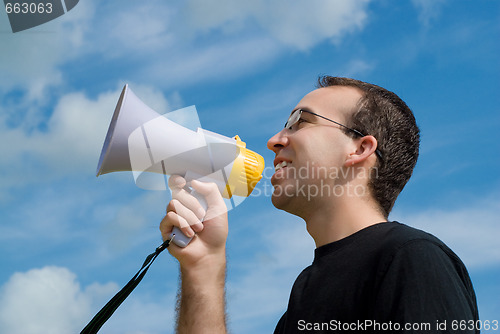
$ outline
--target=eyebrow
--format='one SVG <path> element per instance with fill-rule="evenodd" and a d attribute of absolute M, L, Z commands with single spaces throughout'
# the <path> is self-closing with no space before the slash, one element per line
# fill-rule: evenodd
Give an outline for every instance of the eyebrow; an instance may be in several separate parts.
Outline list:
<path fill-rule="evenodd" d="M 319 118 L 317 115 L 317 113 L 316 113 L 309 108 L 305 107 L 300 107 L 293 109 L 290 115 L 294 113 L 294 112 L 298 110 L 301 110 L 305 113 L 302 113 L 302 117 L 304 114 L 308 114 L 310 118 L 311 117 L 315 119 L 320 118 L 322 117 L 320 116 Z"/>
<path fill-rule="evenodd" d="M 313 111 L 306 107 L 298 107 L 294 109 L 293 109 L 290 114 L 291 114 L 296 111 L 298 110 L 309 111 L 307 112 L 311 112 Z"/>
<path fill-rule="evenodd" d="M 309 116 L 316 120 L 320 119 L 324 119 L 328 121 L 332 122 L 338 125 L 345 127 L 345 126 L 336 121 L 334 121 L 330 119 L 315 112 L 314 111 L 307 107 L 300 107 L 293 110 L 292 113 L 297 110 L 301 110 L 307 114 L 311 115 Z M 304 115 L 304 113 L 301 114 Z"/>

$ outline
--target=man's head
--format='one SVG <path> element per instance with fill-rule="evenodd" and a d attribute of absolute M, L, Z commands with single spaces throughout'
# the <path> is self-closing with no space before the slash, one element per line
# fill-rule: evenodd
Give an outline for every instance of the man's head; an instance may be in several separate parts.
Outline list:
<path fill-rule="evenodd" d="M 370 178 L 369 186 L 373 196 L 380 206 L 383 214 L 387 217 L 392 209 L 397 197 L 410 178 L 418 158 L 420 140 L 419 129 L 413 114 L 409 107 L 396 94 L 378 86 L 353 79 L 325 76 L 318 80 L 318 87 L 329 87 L 338 86 L 355 87 L 363 92 L 363 96 L 355 107 L 354 111 L 347 122 L 347 126 L 354 128 L 362 133 L 374 136 L 377 140 L 378 148 L 382 154 L 382 159 L 377 159 L 377 176 Z"/>
<path fill-rule="evenodd" d="M 345 191 L 355 191 L 348 188 L 350 182 L 349 165 L 369 170 L 366 185 L 373 200 L 378 204 L 380 212 L 387 217 L 392 208 L 397 197 L 410 177 L 418 156 L 419 140 L 419 131 L 412 113 L 405 103 L 395 94 L 380 87 L 352 79 L 332 77 L 323 77 L 318 80 L 320 88 L 308 94 L 302 99 L 294 110 L 303 109 L 301 120 L 289 129 L 284 129 L 268 141 L 268 147 L 276 153 L 275 165 L 279 163 L 278 170 L 270 181 L 275 185 L 274 204 L 289 211 L 298 208 L 305 200 L 309 201 L 309 209 L 316 209 L 310 205 L 321 205 L 321 195 L 345 195 Z M 280 170 L 281 161 L 285 161 L 289 168 Z M 311 190 L 315 192 L 315 201 L 310 201 Z"/>

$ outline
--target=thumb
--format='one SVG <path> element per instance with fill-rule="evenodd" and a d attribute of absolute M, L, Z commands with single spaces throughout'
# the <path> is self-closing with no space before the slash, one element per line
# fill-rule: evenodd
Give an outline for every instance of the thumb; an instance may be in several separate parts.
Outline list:
<path fill-rule="evenodd" d="M 216 184 L 211 182 L 212 183 L 203 182 L 196 180 L 191 180 L 191 187 L 197 192 L 204 196 L 206 200 L 208 208 L 215 207 L 221 208 L 222 206 L 225 210 L 225 204 L 221 194 Z"/>

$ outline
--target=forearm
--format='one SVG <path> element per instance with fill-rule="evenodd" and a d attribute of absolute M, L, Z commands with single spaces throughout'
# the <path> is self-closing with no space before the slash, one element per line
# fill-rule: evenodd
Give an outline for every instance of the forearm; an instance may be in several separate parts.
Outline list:
<path fill-rule="evenodd" d="M 184 334 L 227 333 L 226 326 L 225 301 L 225 284 L 226 264 L 225 257 L 220 257 L 213 259 L 207 259 L 203 265 L 186 268 L 181 267 L 181 284 L 178 302 L 177 334 Z"/>

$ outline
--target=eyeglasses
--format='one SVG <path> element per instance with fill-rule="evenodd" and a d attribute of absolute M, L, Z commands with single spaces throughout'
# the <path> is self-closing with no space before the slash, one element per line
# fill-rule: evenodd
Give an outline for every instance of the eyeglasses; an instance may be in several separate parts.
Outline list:
<path fill-rule="evenodd" d="M 284 128 L 291 130 L 294 124 L 295 125 L 301 118 L 302 112 L 306 112 L 331 122 L 344 128 L 353 133 L 358 137 L 362 137 L 366 136 L 359 131 L 346 126 L 340 123 L 323 116 L 308 110 L 301 109 L 297 109 L 295 110 L 294 110 L 285 124 Z M 381 159 L 382 159 L 382 154 L 380 150 L 376 148 L 375 154 Z"/>

